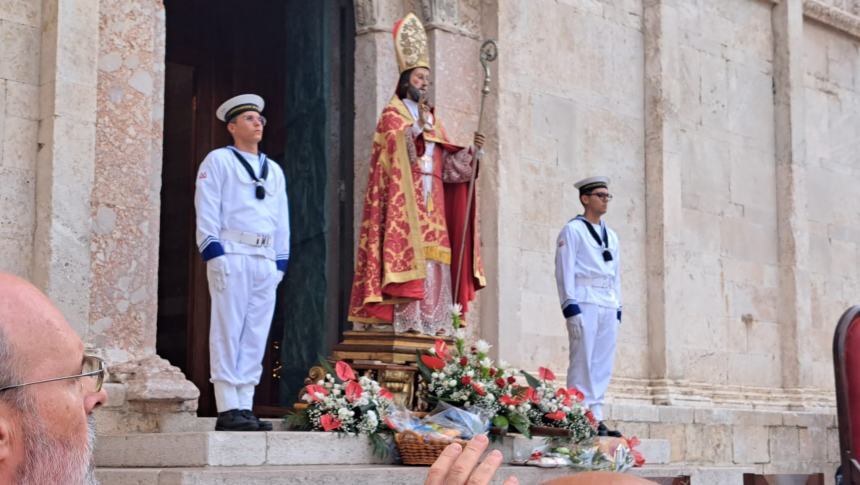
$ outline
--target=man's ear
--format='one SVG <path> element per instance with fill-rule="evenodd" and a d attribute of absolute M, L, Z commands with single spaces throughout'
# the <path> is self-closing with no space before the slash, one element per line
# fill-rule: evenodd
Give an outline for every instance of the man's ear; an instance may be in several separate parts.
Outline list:
<path fill-rule="evenodd" d="M 7 403 L 0 401 L 0 468 L 2 468 L 11 460 L 15 447 L 13 446 L 14 436 L 13 422 L 20 419 Z"/>

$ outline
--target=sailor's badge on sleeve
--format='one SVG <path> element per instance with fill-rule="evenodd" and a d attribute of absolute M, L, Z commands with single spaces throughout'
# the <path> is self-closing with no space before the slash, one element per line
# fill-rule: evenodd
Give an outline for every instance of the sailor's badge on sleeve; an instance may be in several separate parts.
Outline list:
<path fill-rule="evenodd" d="M 563 247 L 565 244 L 565 240 L 563 239 L 559 239 L 557 245 L 559 247 Z"/>
<path fill-rule="evenodd" d="M 203 180 L 207 178 L 208 176 L 206 171 L 201 171 L 198 177 L 199 180 Z"/>

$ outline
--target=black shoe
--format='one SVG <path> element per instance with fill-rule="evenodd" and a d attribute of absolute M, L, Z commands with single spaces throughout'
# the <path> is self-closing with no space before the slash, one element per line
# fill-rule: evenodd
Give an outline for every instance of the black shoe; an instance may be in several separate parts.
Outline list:
<path fill-rule="evenodd" d="M 219 413 L 215 428 L 216 431 L 257 431 L 259 427 L 255 419 L 249 419 L 243 415 L 241 411 L 237 409 L 232 409 L 224 412 Z"/>
<path fill-rule="evenodd" d="M 622 433 L 616 430 L 611 430 L 605 425 L 603 421 L 601 421 L 598 426 L 597 431 L 598 436 L 618 437 L 622 437 Z"/>
<path fill-rule="evenodd" d="M 272 423 L 268 421 L 264 421 L 254 415 L 251 410 L 241 410 L 242 415 L 246 418 L 254 421 L 257 423 L 259 431 L 272 431 L 273 427 Z"/>

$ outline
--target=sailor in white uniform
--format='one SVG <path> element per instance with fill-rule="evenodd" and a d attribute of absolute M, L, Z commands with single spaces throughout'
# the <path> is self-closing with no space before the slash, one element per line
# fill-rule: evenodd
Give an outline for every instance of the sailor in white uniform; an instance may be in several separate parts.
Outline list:
<path fill-rule="evenodd" d="M 225 123 L 234 141 L 233 145 L 211 151 L 199 167 L 196 182 L 195 200 L 198 248 L 206 264 L 211 303 L 210 350 L 210 369 L 219 415 L 215 430 L 244 431 L 271 430 L 271 424 L 257 418 L 252 412 L 254 389 L 260 380 L 264 353 L 274 311 L 277 287 L 286 272 L 289 258 L 290 229 L 285 176 L 280 166 L 258 150 L 266 121 L 261 113 L 264 107 L 264 100 L 252 93 L 233 97 L 221 105 L 216 112 L 217 118 Z"/>
<path fill-rule="evenodd" d="M 621 319 L 621 303 L 619 269 L 619 242 L 616 234 L 601 218 L 607 211 L 609 201 L 612 197 L 608 190 L 609 179 L 605 177 L 591 177 L 575 183 L 585 213 L 569 221 L 562 229 L 557 239 L 555 276 L 563 315 L 566 319 L 569 336 L 570 353 L 566 385 L 579 389 L 584 395 L 584 404 L 588 406 L 599 423 L 598 431 L 599 435 L 620 436 L 617 431 L 609 430 L 603 423 L 603 404 L 613 367 L 617 332 Z"/>

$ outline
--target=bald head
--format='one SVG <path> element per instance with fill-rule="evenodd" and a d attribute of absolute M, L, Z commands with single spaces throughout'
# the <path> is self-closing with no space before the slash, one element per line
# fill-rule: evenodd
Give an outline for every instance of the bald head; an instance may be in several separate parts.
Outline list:
<path fill-rule="evenodd" d="M 606 472 L 586 472 L 559 478 L 544 483 L 541 485 L 654 485 L 654 482 L 638 477 L 622 473 Z"/>
<path fill-rule="evenodd" d="M 4 335 L 16 367 L 26 373 L 33 371 L 38 372 L 39 368 L 59 352 L 79 352 L 84 348 L 80 339 L 59 311 L 42 292 L 30 283 L 16 276 L 0 272 L 0 330 Z"/>

